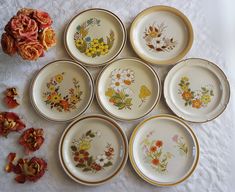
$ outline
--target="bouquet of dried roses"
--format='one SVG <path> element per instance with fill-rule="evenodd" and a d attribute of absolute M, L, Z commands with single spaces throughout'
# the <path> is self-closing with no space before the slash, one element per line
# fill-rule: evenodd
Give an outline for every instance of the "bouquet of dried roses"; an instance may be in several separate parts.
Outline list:
<path fill-rule="evenodd" d="M 48 49 L 56 44 L 56 38 L 55 33 L 51 26 L 53 22 L 51 18 L 48 13 L 34 9 L 24 8 L 19 10 L 16 15 L 12 17 L 5 27 L 5 31 L 2 35 L 1 42 L 2 48 L 5 53 L 9 55 L 13 55 L 17 52 L 23 59 L 28 60 L 36 60 L 40 57 L 44 55 L 44 51 L 47 51 Z"/>

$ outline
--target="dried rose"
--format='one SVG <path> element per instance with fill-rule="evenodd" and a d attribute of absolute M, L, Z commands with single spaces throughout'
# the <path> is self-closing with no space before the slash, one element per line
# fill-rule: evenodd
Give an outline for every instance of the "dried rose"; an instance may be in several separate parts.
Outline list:
<path fill-rule="evenodd" d="M 21 121 L 18 115 L 12 112 L 1 112 L 0 115 L 0 136 L 6 136 L 11 132 L 15 131 L 19 131 L 25 128 L 25 124 Z"/>
<path fill-rule="evenodd" d="M 50 27 L 45 28 L 40 34 L 39 37 L 41 43 L 44 47 L 45 50 L 49 50 L 48 49 L 56 44 L 56 36 L 54 30 Z"/>
<path fill-rule="evenodd" d="M 12 87 L 14 88 L 8 88 L 5 92 L 4 102 L 7 106 L 8 108 L 12 108 L 11 109 L 16 107 L 20 105 L 19 104 L 17 100 L 14 98 L 19 95 L 18 94 L 16 90 L 16 88 Z"/>
<path fill-rule="evenodd" d="M 37 129 L 32 128 L 25 130 L 22 134 L 19 140 L 19 144 L 23 146 L 25 149 L 26 154 L 30 154 L 28 153 L 38 150 L 40 148 L 44 141 L 43 133 L 43 129 Z"/>
<path fill-rule="evenodd" d="M 17 41 L 28 39 L 31 40 L 37 40 L 38 34 L 38 26 L 35 20 L 34 20 L 27 16 L 23 14 L 19 14 L 19 15 L 13 17 L 10 21 L 8 25 L 5 29 L 5 30 L 10 32 Z"/>
<path fill-rule="evenodd" d="M 23 14 L 24 15 L 31 17 L 35 10 L 30 8 L 24 8 L 20 9 L 17 13 L 17 15 Z"/>
<path fill-rule="evenodd" d="M 7 33 L 3 33 L 1 38 L 1 42 L 2 48 L 5 53 L 9 55 L 12 55 L 16 53 L 16 45 L 13 37 Z"/>
<path fill-rule="evenodd" d="M 37 41 L 24 41 L 26 42 L 22 42 L 18 43 L 18 52 L 21 57 L 26 60 L 36 60 L 44 54 L 43 45 L 42 45 Z"/>
<path fill-rule="evenodd" d="M 48 13 L 41 11 L 35 10 L 33 16 L 34 19 L 38 22 L 39 26 L 40 29 L 44 29 L 52 25 L 53 22 L 51 18 Z"/>

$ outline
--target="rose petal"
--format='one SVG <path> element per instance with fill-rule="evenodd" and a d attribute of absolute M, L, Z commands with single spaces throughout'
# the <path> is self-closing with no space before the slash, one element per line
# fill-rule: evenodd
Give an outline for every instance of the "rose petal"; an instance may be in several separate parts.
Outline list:
<path fill-rule="evenodd" d="M 18 105 L 19 107 L 19 104 L 16 99 L 15 99 L 12 97 L 7 96 L 4 98 L 4 102 L 8 108 L 12 109 L 17 107 Z"/>
<path fill-rule="evenodd" d="M 16 153 L 12 153 L 12 152 L 8 154 L 7 159 L 8 162 L 13 162 L 14 161 L 16 157 Z"/>
<path fill-rule="evenodd" d="M 16 175 L 15 180 L 19 183 L 25 183 L 26 179 L 25 175 L 22 174 L 17 176 Z"/>

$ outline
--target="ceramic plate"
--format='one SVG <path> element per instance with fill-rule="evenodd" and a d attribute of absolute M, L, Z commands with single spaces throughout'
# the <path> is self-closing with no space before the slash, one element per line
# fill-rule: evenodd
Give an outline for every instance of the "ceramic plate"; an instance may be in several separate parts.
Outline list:
<path fill-rule="evenodd" d="M 195 122 L 205 122 L 214 119 L 222 113 L 226 107 L 229 101 L 230 93 L 229 83 L 224 73 L 216 65 L 209 61 L 201 59 L 193 58 L 195 59 L 188 59 L 180 62 L 174 67 L 170 71 L 167 76 L 165 80 L 164 87 L 164 95 L 167 103 L 171 110 L 178 116 L 188 121 Z"/>
<path fill-rule="evenodd" d="M 62 135 L 59 146 L 59 157 L 63 168 L 70 178 L 77 182 L 87 185 L 98 185 L 106 182 L 111 179 L 119 173 L 124 166 L 126 162 L 128 154 L 128 148 L 127 139 L 124 133 L 117 123 L 111 119 L 105 116 L 99 115 L 92 115 L 90 116 L 83 117 L 71 123 L 67 128 Z"/>
<path fill-rule="evenodd" d="M 178 10 L 174 8 L 166 6 L 154 6 L 143 11 L 135 18 L 131 26 L 130 33 L 130 41 L 135 52 L 143 59 L 153 64 L 174 64 L 184 56 L 190 49 L 192 45 L 193 39 L 193 32 L 192 27 L 190 22 L 185 15 Z"/>
<path fill-rule="evenodd" d="M 96 89 L 97 87 L 96 95 L 98 102 L 104 111 L 113 117 L 122 120 L 131 120 L 140 118 L 144 116 L 150 112 L 155 106 L 160 99 L 161 89 L 161 85 L 158 76 L 154 70 L 148 65 L 141 61 L 137 59 L 131 58 L 126 58 L 117 60 L 110 64 L 102 70 L 97 79 Z"/>
<path fill-rule="evenodd" d="M 34 107 L 38 113 L 47 119 L 60 122 L 68 121 L 72 120 L 82 114 L 88 108 L 92 101 L 93 97 L 93 81 L 91 76 L 87 70 L 82 66 L 75 62 L 67 60 L 58 60 L 48 64 L 40 70 L 32 82 L 30 92 L 31 97 L 31 101 Z"/>
<path fill-rule="evenodd" d="M 199 157 L 199 147 L 197 139 L 191 128 L 181 120 L 173 116 L 169 115 L 157 115 L 149 118 L 140 123 L 135 129 L 131 137 L 129 147 L 129 155 L 131 163 L 138 175 L 146 181 L 154 185 L 161 186 L 168 186 L 177 184 L 182 182 L 190 176 L 196 167 Z"/>
<path fill-rule="evenodd" d="M 107 10 L 101 9 L 90 9 L 80 13 L 73 18 L 69 23 L 65 31 L 65 37 L 64 37 L 66 49 L 70 56 L 76 60 L 82 62 L 88 66 L 95 67 L 103 65 L 112 60 L 119 55 L 123 48 L 126 42 L 126 31 L 124 26 L 122 22 L 116 15 L 111 12 Z"/>

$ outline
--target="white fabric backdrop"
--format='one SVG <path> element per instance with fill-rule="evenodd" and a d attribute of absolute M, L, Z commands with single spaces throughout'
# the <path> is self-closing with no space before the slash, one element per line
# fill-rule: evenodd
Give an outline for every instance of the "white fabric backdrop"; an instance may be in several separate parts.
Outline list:
<path fill-rule="evenodd" d="M 47 136 L 44 144 L 41 149 L 33 154 L 45 158 L 48 162 L 48 170 L 43 178 L 34 183 L 17 184 L 13 179 L 15 174 L 6 174 L 3 170 L 5 163 L 5 159 L 9 152 L 16 152 L 19 154 L 24 154 L 22 148 L 18 146 L 17 141 L 20 133 L 13 133 L 9 135 L 7 139 L 0 138 L 0 192 L 27 191 L 82 191 L 86 192 L 125 191 L 136 191 L 192 192 L 209 191 L 217 192 L 221 191 L 225 192 L 232 191 L 232 162 L 234 147 L 232 139 L 234 136 L 234 102 L 235 68 L 232 62 L 235 58 L 234 49 L 235 35 L 234 21 L 235 15 L 232 7 L 235 7 L 232 0 L 221 1 L 217 0 L 177 0 L 173 1 L 165 0 L 144 0 L 146 1 L 137 0 L 133 1 L 129 0 L 85 0 L 40 0 L 36 1 L 32 0 L 0 0 L 0 33 L 2 34 L 5 24 L 17 10 L 23 7 L 30 7 L 43 10 L 49 12 L 54 21 L 53 27 L 56 29 L 58 40 L 57 46 L 46 53 L 45 57 L 41 58 L 36 62 L 27 62 L 18 57 L 9 57 L 0 50 L 0 92 L 4 91 L 6 87 L 13 86 L 18 87 L 22 94 L 21 106 L 14 110 L 19 113 L 26 123 L 27 127 L 43 127 Z M 120 17 L 128 29 L 131 22 L 138 13 L 147 7 L 160 4 L 167 5 L 177 8 L 187 15 L 191 21 L 194 29 L 195 37 L 192 49 L 185 58 L 194 57 L 199 57 L 207 59 L 218 64 L 228 76 L 232 90 L 232 94 L 229 106 L 223 114 L 218 118 L 211 122 L 203 124 L 190 124 L 193 128 L 199 140 L 201 149 L 201 153 L 199 165 L 193 175 L 186 181 L 178 186 L 165 188 L 155 187 L 147 183 L 138 177 L 128 162 L 121 174 L 109 183 L 98 187 L 89 187 L 83 186 L 72 181 L 63 171 L 60 165 L 57 153 L 59 138 L 67 124 L 58 124 L 49 122 L 38 116 L 31 106 L 29 99 L 29 85 L 33 76 L 39 69 L 52 60 L 58 59 L 69 58 L 63 46 L 63 32 L 66 24 L 72 16 L 83 10 L 96 7 L 108 9 L 112 11 Z M 133 129 L 141 120 L 128 123 L 119 122 L 122 127 L 129 138 Z M 160 103 L 149 116 L 161 113 L 170 113 L 162 98 Z M 94 98 L 92 105 L 85 114 L 98 113 L 103 113 Z M 133 52 L 128 42 L 119 58 L 129 56 L 136 56 Z M 163 80 L 170 67 L 163 67 L 153 66 Z M 95 79 L 100 69 L 89 69 Z M 8 110 L 0 102 L 0 111 Z M 3 95 L 0 93 L 0 101 Z"/>

